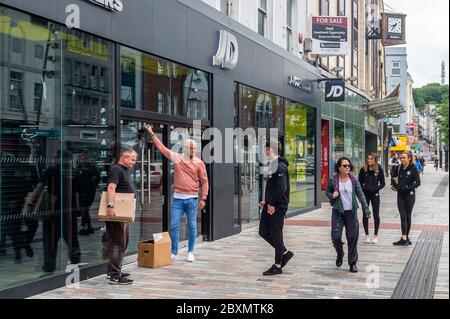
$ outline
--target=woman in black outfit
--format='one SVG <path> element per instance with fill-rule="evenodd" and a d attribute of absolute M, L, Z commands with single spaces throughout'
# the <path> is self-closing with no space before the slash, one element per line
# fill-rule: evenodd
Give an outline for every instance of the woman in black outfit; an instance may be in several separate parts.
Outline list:
<path fill-rule="evenodd" d="M 374 222 L 374 237 L 370 239 L 369 232 L 369 227 L 368 218 L 363 214 L 363 224 L 365 232 L 365 242 L 376 244 L 378 241 L 378 233 L 380 225 L 380 215 L 379 217 L 380 200 L 379 191 L 385 187 L 385 178 L 383 170 L 378 162 L 378 155 L 375 153 L 369 153 L 367 157 L 365 165 L 360 170 L 358 179 L 360 183 L 368 205 L 372 203 Z"/>
<path fill-rule="evenodd" d="M 394 245 L 401 246 L 408 246 L 412 244 L 409 238 L 409 235 L 411 227 L 411 220 L 412 212 L 415 202 L 415 191 L 421 184 L 419 172 L 413 161 L 413 155 L 409 150 L 401 155 L 401 164 L 392 177 L 392 189 L 397 192 L 397 204 L 401 219 L 402 237 L 399 241 L 393 243 Z"/>

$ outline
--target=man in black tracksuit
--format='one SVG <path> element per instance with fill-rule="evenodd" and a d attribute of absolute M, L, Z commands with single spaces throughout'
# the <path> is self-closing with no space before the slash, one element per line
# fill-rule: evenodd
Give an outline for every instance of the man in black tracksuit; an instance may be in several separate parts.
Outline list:
<path fill-rule="evenodd" d="M 282 269 L 293 256 L 294 254 L 284 246 L 283 237 L 283 230 L 285 215 L 287 211 L 288 207 L 290 191 L 290 187 L 288 167 L 288 162 L 284 158 L 277 156 L 274 151 L 279 147 L 277 142 L 274 143 L 266 142 L 266 155 L 269 156 L 271 163 L 263 201 L 259 205 L 262 210 L 260 225 L 259 230 L 259 235 L 267 241 L 275 250 L 275 263 L 270 269 L 263 273 L 263 275 L 276 275 L 282 273 Z"/>

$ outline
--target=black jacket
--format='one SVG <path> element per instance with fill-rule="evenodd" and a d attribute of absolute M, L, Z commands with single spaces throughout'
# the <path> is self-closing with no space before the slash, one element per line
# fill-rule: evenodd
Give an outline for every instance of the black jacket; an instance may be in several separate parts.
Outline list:
<path fill-rule="evenodd" d="M 265 193 L 265 202 L 272 206 L 286 209 L 288 207 L 290 192 L 290 185 L 288 167 L 289 164 L 287 160 L 279 156 L 277 171 L 269 176 L 266 186 Z"/>
<path fill-rule="evenodd" d="M 413 191 L 421 185 L 421 183 L 418 169 L 414 164 L 410 164 L 405 170 L 402 165 L 397 169 L 393 172 L 392 179 L 392 186 L 400 193 L 405 193 Z M 394 179 L 395 177 L 398 177 L 398 185 Z"/>
<path fill-rule="evenodd" d="M 358 179 L 365 194 L 366 193 L 375 194 L 379 192 L 381 189 L 385 187 L 385 178 L 383 169 L 379 166 L 379 170 L 377 174 L 375 171 L 371 170 L 364 171 L 364 168 L 361 168 Z"/>

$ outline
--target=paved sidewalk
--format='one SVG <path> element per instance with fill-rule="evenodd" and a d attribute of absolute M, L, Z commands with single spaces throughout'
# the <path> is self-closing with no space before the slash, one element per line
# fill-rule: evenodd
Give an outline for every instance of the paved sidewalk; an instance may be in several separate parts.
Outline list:
<path fill-rule="evenodd" d="M 128 286 L 113 286 L 108 284 L 104 275 L 82 282 L 79 289 L 65 287 L 39 295 L 32 298 L 191 298 L 232 298 L 391 298 L 420 235 L 424 231 L 444 233 L 442 248 L 434 294 L 434 298 L 449 298 L 449 218 L 448 214 L 449 204 L 448 186 L 443 197 L 432 197 L 434 192 L 446 175 L 442 172 L 436 172 L 429 170 L 422 177 L 422 186 L 417 193 L 417 199 L 413 215 L 413 228 L 411 235 L 413 246 L 407 247 L 394 247 L 392 243 L 400 238 L 400 228 L 395 195 L 387 186 L 382 193 L 380 242 L 376 245 L 364 244 L 363 239 L 363 231 L 361 227 L 359 247 L 359 273 L 353 274 L 349 272 L 346 260 L 340 269 L 335 266 L 335 253 L 331 244 L 329 223 L 330 215 L 329 205 L 324 204 L 322 208 L 287 220 L 285 228 L 286 246 L 296 254 L 280 276 L 265 277 L 260 274 L 271 265 L 273 258 L 273 250 L 258 235 L 257 227 L 248 229 L 237 235 L 213 242 L 200 243 L 195 250 L 197 262 L 189 263 L 183 258 L 174 262 L 171 266 L 157 269 L 138 268 L 136 263 L 126 266 L 123 270 L 131 273 L 135 283 Z"/>

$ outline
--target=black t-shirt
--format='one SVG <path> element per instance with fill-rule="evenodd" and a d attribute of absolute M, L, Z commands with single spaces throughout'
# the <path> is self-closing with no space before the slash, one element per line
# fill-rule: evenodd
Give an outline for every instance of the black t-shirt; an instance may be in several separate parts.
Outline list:
<path fill-rule="evenodd" d="M 107 183 L 113 183 L 117 185 L 116 190 L 117 193 L 135 193 L 135 189 L 130 177 L 131 170 L 124 166 L 120 164 L 116 164 L 111 167 L 108 177 Z"/>

